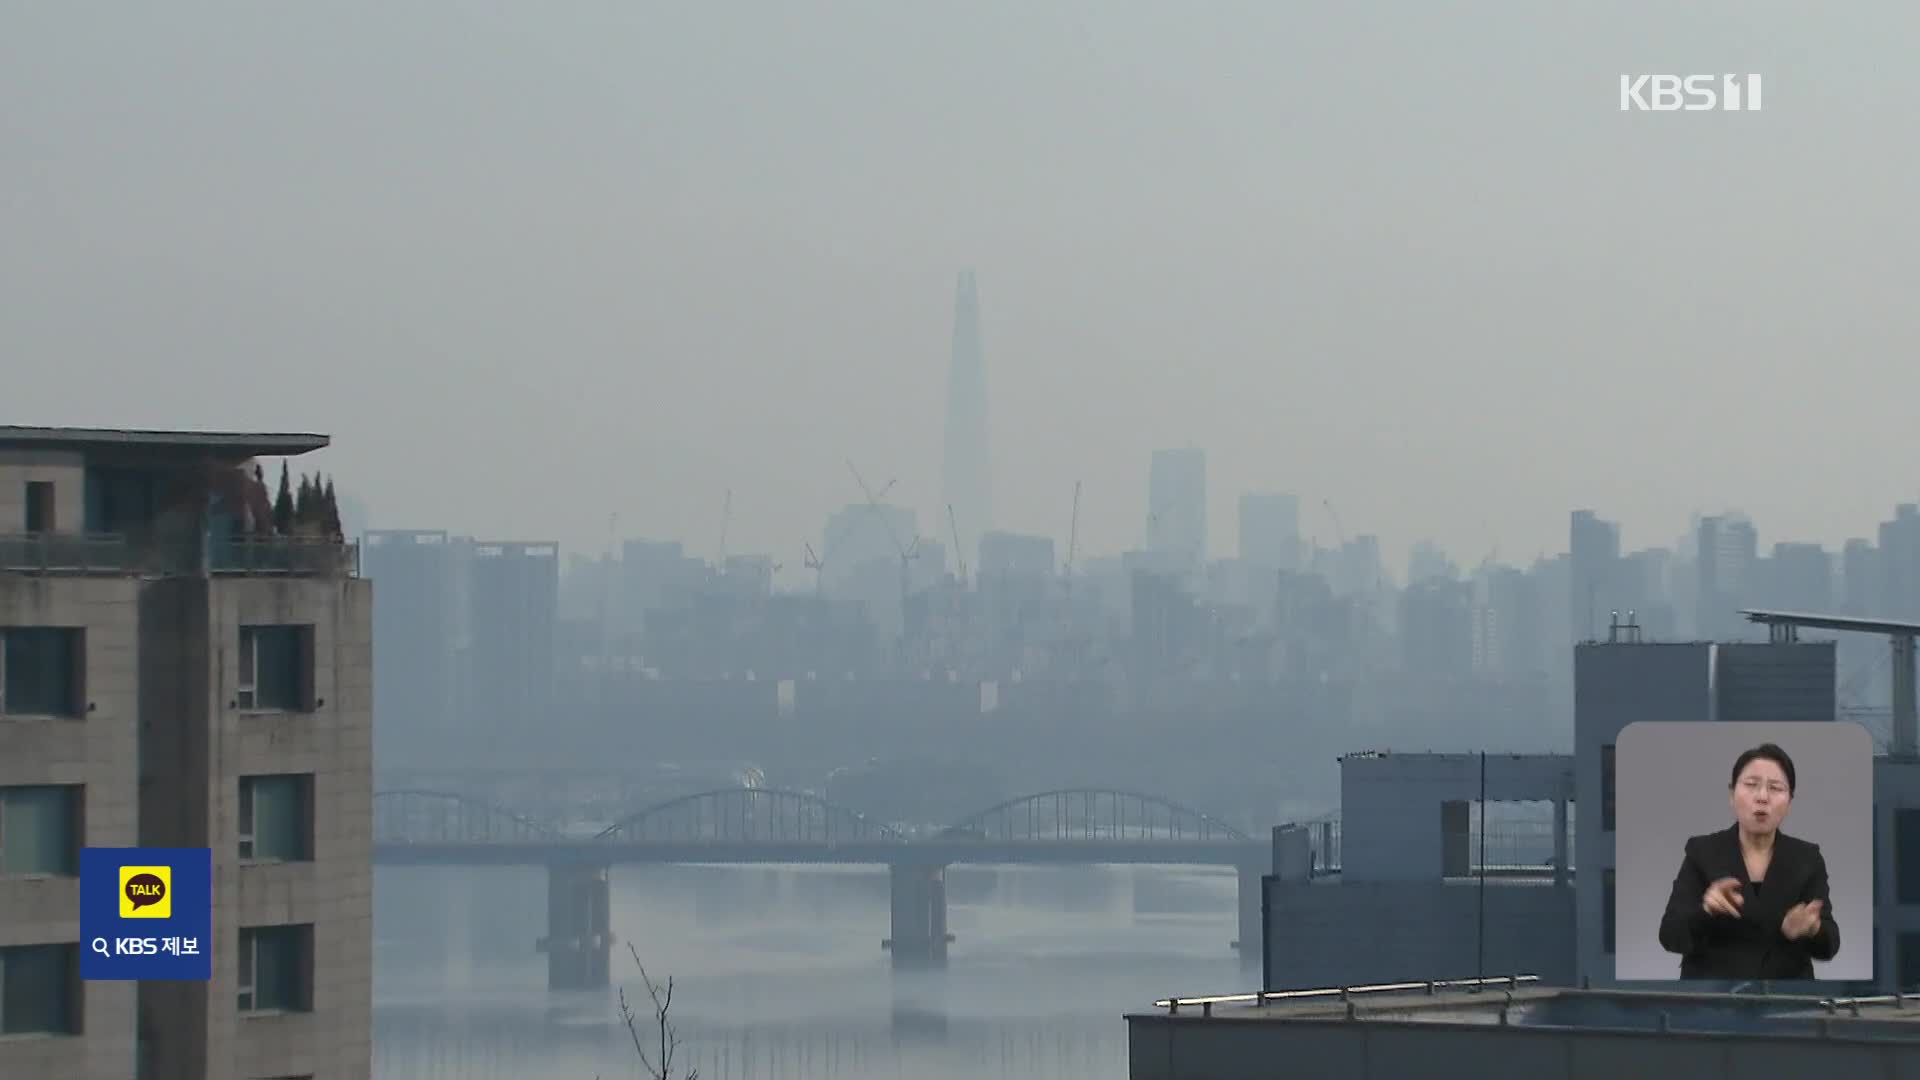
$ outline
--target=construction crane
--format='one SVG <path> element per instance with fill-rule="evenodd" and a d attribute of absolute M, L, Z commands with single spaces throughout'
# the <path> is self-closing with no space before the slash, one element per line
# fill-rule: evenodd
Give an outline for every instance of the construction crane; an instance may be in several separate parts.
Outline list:
<path fill-rule="evenodd" d="M 916 535 L 909 544 L 903 543 L 884 512 L 885 507 L 880 498 L 866 482 L 852 462 L 848 460 L 846 464 L 865 496 L 872 511 L 885 529 L 899 556 L 900 564 L 900 597 L 902 621 L 902 635 L 905 636 L 906 616 L 911 593 L 910 563 L 917 557 L 921 538 Z M 893 486 L 890 481 L 883 492 Z"/>
<path fill-rule="evenodd" d="M 822 575 L 824 568 L 824 562 L 816 555 L 809 542 L 803 543 L 804 553 L 804 568 L 814 571 L 816 581 L 816 596 L 822 592 Z"/>
<path fill-rule="evenodd" d="M 947 507 L 951 534 L 954 542 L 959 584 L 961 590 L 965 591 L 967 584 L 967 565 L 957 529 L 957 523 L 953 507 L 950 502 Z"/>
<path fill-rule="evenodd" d="M 1075 481 L 1071 512 L 1069 543 L 1063 565 L 1066 595 L 1070 605 L 1073 586 L 1073 565 L 1077 544 L 1077 527 L 1081 488 L 1081 481 Z"/>
<path fill-rule="evenodd" d="M 1059 616 L 1061 623 L 1058 630 L 1059 649 L 1063 652 L 1068 669 L 1074 675 L 1080 674 L 1086 666 L 1084 641 L 1078 631 L 1076 616 L 1073 605 L 1073 565 L 1077 549 L 1077 529 L 1081 487 L 1081 482 L 1076 479 L 1072 503 L 1068 545 L 1062 565 L 1064 600 Z"/>
<path fill-rule="evenodd" d="M 1342 550 L 1346 545 L 1346 535 L 1342 524 L 1330 500 L 1323 497 L 1323 505 L 1326 509 L 1335 527 L 1337 540 Z"/>

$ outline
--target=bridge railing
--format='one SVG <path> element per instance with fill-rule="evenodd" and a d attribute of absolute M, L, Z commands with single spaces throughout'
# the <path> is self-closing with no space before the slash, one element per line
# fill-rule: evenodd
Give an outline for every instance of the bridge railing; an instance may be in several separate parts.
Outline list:
<path fill-rule="evenodd" d="M 834 846 L 852 843 L 900 843 L 904 838 L 892 828 L 808 792 L 760 788 L 729 788 L 678 797 L 642 810 L 607 826 L 595 839 L 607 843 L 680 844 L 792 844 Z"/>
<path fill-rule="evenodd" d="M 514 812 L 469 795 L 405 789 L 378 793 L 375 800 L 375 841 L 382 844 L 552 842 L 699 846 L 732 844 L 840 846 L 850 844 L 929 842 L 999 844 L 1256 844 L 1246 833 L 1215 818 L 1155 797 L 1117 791 L 1071 790 L 1040 793 L 990 807 L 951 826 L 903 832 L 811 793 L 767 788 L 726 788 L 680 796 L 657 803 L 592 830 Z"/>
<path fill-rule="evenodd" d="M 375 843 L 396 845 L 417 844 L 491 844 L 549 842 L 563 838 L 559 828 L 474 798 L 449 793 L 411 790 L 376 793 L 373 809 L 373 828 Z"/>
<path fill-rule="evenodd" d="M 1296 990 L 1284 990 L 1161 999 L 1153 1003 L 1154 1007 L 1167 1010 L 1169 1015 L 1179 1014 L 1182 1008 L 1201 1008 L 1203 1016 L 1211 1017 L 1215 1005 L 1238 1005 L 1258 1008 L 1273 1004 L 1337 1000 L 1349 1002 L 1367 998 L 1390 998 L 1413 993 L 1423 993 L 1430 996 L 1449 991 L 1478 991 L 1501 988 L 1511 991 L 1538 983 L 1541 977 L 1533 974 L 1513 974 L 1504 976 L 1344 986 Z"/>
<path fill-rule="evenodd" d="M 974 814 L 938 833 L 940 840 L 974 840 L 1004 842 L 1184 842 L 1253 843 L 1252 836 L 1209 815 L 1154 796 L 1115 790 L 1072 789 L 1040 793 L 1005 802 Z"/>

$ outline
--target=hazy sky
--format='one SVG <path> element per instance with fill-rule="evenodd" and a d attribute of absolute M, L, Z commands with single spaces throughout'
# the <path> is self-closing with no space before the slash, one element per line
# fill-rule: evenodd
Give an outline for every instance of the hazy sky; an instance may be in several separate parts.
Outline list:
<path fill-rule="evenodd" d="M 734 490 L 731 550 L 771 550 L 793 570 L 828 510 L 857 496 L 844 457 L 938 528 L 940 424 L 955 272 L 979 270 L 994 433 L 996 526 L 1066 535 L 1073 481 L 1083 479 L 1082 551 L 1112 553 L 1141 541 L 1149 450 L 1193 441 L 1209 450 L 1212 553 L 1232 553 L 1235 496 L 1248 488 L 1300 492 L 1305 533 L 1330 541 L 1329 495 L 1349 533 L 1378 532 L 1397 571 L 1412 540 L 1430 534 L 1463 561 L 1563 550 L 1573 505 L 1625 520 L 1628 546 L 1669 543 L 1695 508 L 1744 507 L 1771 540 L 1869 535 L 1895 501 L 1915 498 L 1916 164 L 1918 5 L 1905 1 L 1818 3 L 1008 2 L 76 5 L 5 0 L 0 18 L 0 422 L 322 430 L 337 440 L 321 460 L 385 527 L 431 526 L 599 549 L 615 512 L 622 532 L 716 548 L 724 487 Z M 1763 73 L 1764 113 L 1645 114 L 1616 110 L 1621 71 Z"/>

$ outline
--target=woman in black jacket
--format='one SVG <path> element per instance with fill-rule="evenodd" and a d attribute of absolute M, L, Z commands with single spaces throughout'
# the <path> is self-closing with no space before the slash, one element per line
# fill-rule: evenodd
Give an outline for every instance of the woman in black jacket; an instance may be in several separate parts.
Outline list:
<path fill-rule="evenodd" d="M 1690 838 L 1658 932 L 1662 947 L 1681 956 L 1681 979 L 1727 979 L 1812 980 L 1814 960 L 1829 961 L 1838 953 L 1841 936 L 1831 908 L 1826 867 L 1818 845 L 1781 833 L 1796 790 L 1792 759 L 1779 747 L 1769 742 L 1740 754 L 1733 768 L 1729 798 L 1737 822 L 1726 830 Z"/>

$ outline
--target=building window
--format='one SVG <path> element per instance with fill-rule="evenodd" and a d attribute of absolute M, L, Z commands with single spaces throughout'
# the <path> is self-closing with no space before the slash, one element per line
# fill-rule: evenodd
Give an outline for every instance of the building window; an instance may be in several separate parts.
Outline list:
<path fill-rule="evenodd" d="M 1905 931 L 1897 933 L 1895 965 L 1898 992 L 1912 992 L 1913 988 L 1920 985 L 1920 932 Z"/>
<path fill-rule="evenodd" d="M 81 785 L 0 787 L 0 876 L 36 875 L 71 876 L 77 874 L 79 846 L 83 831 L 81 824 L 82 789 Z"/>
<path fill-rule="evenodd" d="M 84 656 L 82 631 L 76 628 L 0 627 L 0 714 L 75 717 L 82 715 Z"/>
<path fill-rule="evenodd" d="M 1615 869 L 1608 868 L 1603 873 L 1603 882 L 1602 941 L 1604 954 L 1612 956 L 1615 952 L 1615 911 L 1616 901 L 1615 882 Z"/>
<path fill-rule="evenodd" d="M 313 651 L 312 626 L 247 626 L 240 629 L 236 705 L 240 710 L 303 712 L 311 710 Z"/>
<path fill-rule="evenodd" d="M 1615 745 L 1609 744 L 1601 747 L 1601 821 L 1603 833 L 1613 833 L 1615 829 Z"/>
<path fill-rule="evenodd" d="M 25 486 L 25 532 L 32 534 L 51 533 L 54 529 L 54 484 L 49 481 L 28 481 Z"/>
<path fill-rule="evenodd" d="M 243 928 L 240 932 L 240 946 L 237 961 L 238 1007 L 241 1012 L 306 1011 L 311 1008 L 311 980 L 312 924 Z"/>
<path fill-rule="evenodd" d="M 281 774 L 241 777 L 239 782 L 238 855 L 242 861 L 309 861 L 313 852 L 312 774 Z"/>
<path fill-rule="evenodd" d="M 77 944 L 47 944 L 39 945 L 0 947 L 0 1036 L 28 1034 L 80 1034 L 80 1013 Z"/>
<path fill-rule="evenodd" d="M 1894 826 L 1894 844 L 1893 861 L 1895 869 L 1896 903 L 1903 904 L 1920 903 L 1920 808 L 1897 808 L 1893 810 Z"/>

